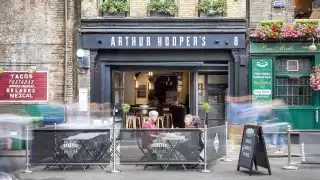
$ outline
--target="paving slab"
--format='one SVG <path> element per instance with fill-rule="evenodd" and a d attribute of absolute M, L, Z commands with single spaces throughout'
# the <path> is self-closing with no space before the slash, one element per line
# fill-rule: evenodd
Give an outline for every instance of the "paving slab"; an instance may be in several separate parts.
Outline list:
<path fill-rule="evenodd" d="M 271 176 L 267 174 L 267 170 L 261 167 L 250 176 L 248 174 L 249 171 L 241 168 L 239 172 L 237 170 L 237 161 L 227 162 L 223 162 L 217 161 L 208 168 L 212 171 L 209 173 L 200 173 L 195 169 L 185 171 L 179 166 L 175 166 L 169 167 L 167 171 L 163 171 L 158 167 L 151 167 L 146 170 L 143 170 L 143 166 L 120 166 L 122 173 L 112 174 L 108 173 L 107 170 L 103 170 L 97 167 L 90 167 L 87 171 L 83 171 L 81 167 L 71 167 L 64 172 L 57 168 L 52 168 L 48 170 L 43 170 L 43 167 L 32 167 L 33 172 L 29 174 L 23 174 L 24 180 L 98 180 L 103 179 L 122 180 L 126 179 L 135 180 L 161 180 L 165 179 L 186 180 L 192 180 L 196 179 L 207 180 L 247 180 L 260 178 L 264 180 L 288 180 L 286 179 L 295 180 L 319 180 L 320 165 L 306 165 L 296 164 L 299 168 L 298 170 L 290 171 L 281 169 L 286 163 L 286 158 L 271 158 L 270 161 L 272 172 Z M 293 161 L 298 162 L 300 158 L 293 158 Z"/>

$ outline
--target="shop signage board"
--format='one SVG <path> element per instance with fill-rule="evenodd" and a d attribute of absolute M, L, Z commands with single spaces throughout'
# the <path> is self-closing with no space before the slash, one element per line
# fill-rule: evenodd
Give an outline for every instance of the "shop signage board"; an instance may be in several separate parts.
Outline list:
<path fill-rule="evenodd" d="M 291 53 L 311 53 L 309 49 L 309 46 L 312 44 L 310 43 L 251 43 L 250 46 L 250 53 Z M 320 51 L 319 49 L 318 51 Z"/>
<path fill-rule="evenodd" d="M 272 85 L 273 80 L 272 65 L 272 59 L 266 59 L 260 58 L 262 59 L 252 59 L 252 94 L 253 98 L 257 101 L 267 101 L 272 100 L 272 91 L 273 83 Z"/>
<path fill-rule="evenodd" d="M 164 49 L 168 48 L 181 49 L 205 49 L 203 48 L 215 49 L 245 48 L 245 34 L 160 34 L 155 34 L 83 34 L 84 46 L 85 49 L 137 49 L 135 48 L 144 49 Z"/>
<path fill-rule="evenodd" d="M 32 73 L 30 73 L 27 71 L 6 71 L 0 74 L 0 102 L 48 102 L 48 73 L 44 71 Z"/>
<path fill-rule="evenodd" d="M 258 170 L 258 166 L 268 169 L 268 172 L 270 176 L 271 174 L 271 170 L 268 157 L 262 129 L 262 127 L 261 126 L 251 125 L 244 125 L 244 127 L 241 146 L 240 151 L 237 168 L 237 171 L 239 171 L 241 166 L 242 167 L 248 169 L 249 169 L 249 175 L 251 176 L 252 172 L 253 164 L 255 165 L 255 169 Z"/>

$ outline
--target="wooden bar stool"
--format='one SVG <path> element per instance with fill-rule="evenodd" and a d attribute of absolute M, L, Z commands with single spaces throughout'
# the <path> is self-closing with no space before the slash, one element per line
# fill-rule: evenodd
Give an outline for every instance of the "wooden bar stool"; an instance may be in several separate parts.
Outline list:
<path fill-rule="evenodd" d="M 168 128 L 170 128 L 173 123 L 172 114 L 172 113 L 167 112 L 163 114 L 164 120 L 166 123 L 165 123 Z"/>
<path fill-rule="evenodd" d="M 160 122 L 161 124 L 161 128 L 164 128 L 164 117 L 163 116 L 159 116 L 157 119 L 157 123 L 156 121 L 157 128 L 160 128 Z"/>
<path fill-rule="evenodd" d="M 126 121 L 126 128 L 132 128 L 136 129 L 137 125 L 137 119 L 138 121 L 138 127 L 142 128 L 141 127 L 140 118 L 136 116 L 127 116 Z"/>

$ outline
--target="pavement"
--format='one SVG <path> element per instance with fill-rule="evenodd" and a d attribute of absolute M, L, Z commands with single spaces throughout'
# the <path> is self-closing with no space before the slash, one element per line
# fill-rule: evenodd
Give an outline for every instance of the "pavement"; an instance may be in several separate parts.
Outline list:
<path fill-rule="evenodd" d="M 248 170 L 241 167 L 239 173 L 237 170 L 237 160 L 230 162 L 222 162 L 218 160 L 209 166 L 208 169 L 212 172 L 204 173 L 197 172 L 200 169 L 189 169 L 185 171 L 179 166 L 169 167 L 167 171 L 163 171 L 158 167 L 151 167 L 146 170 L 143 170 L 143 166 L 122 166 L 118 167 L 123 171 L 119 173 L 108 174 L 109 166 L 105 171 L 98 167 L 90 167 L 87 171 L 83 171 L 81 167 L 73 167 L 69 168 L 64 172 L 57 168 L 51 168 L 48 170 L 43 170 L 44 167 L 33 167 L 30 169 L 34 172 L 27 174 L 23 174 L 24 180 L 106 180 L 104 179 L 121 180 L 127 179 L 134 180 L 161 180 L 165 179 L 186 180 L 202 179 L 203 180 L 248 180 L 261 178 L 261 180 L 319 180 L 320 165 L 307 165 L 295 164 L 300 169 L 296 170 L 284 170 L 280 167 L 286 165 L 287 158 L 271 158 L 270 160 L 272 175 L 268 175 L 268 171 L 266 169 L 258 167 L 258 171 L 254 170 L 252 176 L 248 176 Z M 293 161 L 300 162 L 300 158 L 293 158 Z"/>

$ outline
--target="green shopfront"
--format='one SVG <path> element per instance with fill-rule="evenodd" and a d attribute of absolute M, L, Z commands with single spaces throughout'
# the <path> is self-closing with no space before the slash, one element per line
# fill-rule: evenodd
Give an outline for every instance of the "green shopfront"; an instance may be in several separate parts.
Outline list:
<path fill-rule="evenodd" d="M 263 101 L 265 100 L 278 99 L 284 100 L 287 105 L 285 108 L 279 108 L 274 110 L 274 114 L 278 119 L 279 121 L 292 123 L 294 129 L 320 129 L 319 117 L 320 93 L 316 91 L 311 87 L 309 82 L 311 71 L 315 65 L 320 64 L 320 51 L 311 52 L 308 47 L 313 43 L 286 43 L 275 42 L 271 43 L 250 43 L 250 57 L 248 61 L 249 67 L 249 90 L 255 99 Z"/>

